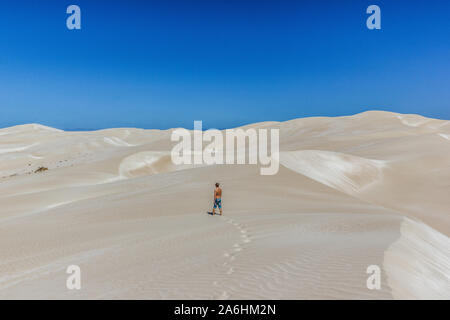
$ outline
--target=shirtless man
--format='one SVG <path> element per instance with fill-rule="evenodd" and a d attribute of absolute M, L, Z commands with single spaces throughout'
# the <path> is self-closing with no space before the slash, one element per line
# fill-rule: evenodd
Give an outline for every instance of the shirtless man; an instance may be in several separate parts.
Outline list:
<path fill-rule="evenodd" d="M 213 215 L 215 214 L 215 210 L 218 206 L 220 213 L 221 216 L 222 214 L 222 206 L 221 202 L 222 190 L 219 186 L 219 182 L 215 184 L 214 195 L 214 200 Z"/>

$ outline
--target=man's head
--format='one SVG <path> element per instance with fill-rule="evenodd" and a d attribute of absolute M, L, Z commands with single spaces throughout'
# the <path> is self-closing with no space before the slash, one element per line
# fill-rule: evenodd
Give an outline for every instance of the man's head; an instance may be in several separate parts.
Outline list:
<path fill-rule="evenodd" d="M 215 187 L 218 188 L 219 187 L 219 183 L 215 183 Z"/>

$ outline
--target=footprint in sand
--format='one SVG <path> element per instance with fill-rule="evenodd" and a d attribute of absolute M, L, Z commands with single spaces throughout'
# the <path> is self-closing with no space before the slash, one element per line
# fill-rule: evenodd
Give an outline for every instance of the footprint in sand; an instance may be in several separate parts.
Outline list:
<path fill-rule="evenodd" d="M 240 233 L 240 237 L 241 241 L 238 243 L 233 244 L 233 246 L 232 253 L 226 253 L 225 252 L 224 257 L 229 259 L 230 261 L 234 261 L 236 258 L 236 254 L 244 249 L 245 245 L 251 242 L 251 240 L 249 236 L 248 235 L 248 231 L 245 227 L 245 226 L 236 222 L 232 219 L 227 219 L 226 222 L 234 226 Z"/>
<path fill-rule="evenodd" d="M 226 219 L 226 222 L 234 226 L 239 232 L 241 241 L 233 244 L 231 252 L 226 252 L 222 255 L 225 259 L 222 265 L 228 268 L 226 272 L 227 275 L 232 275 L 235 271 L 235 267 L 232 265 L 236 258 L 236 255 L 244 249 L 246 245 L 252 241 L 248 234 L 248 231 L 245 226 L 236 222 L 232 219 Z M 218 299 L 228 299 L 230 296 L 225 290 Z M 220 287 L 220 283 L 217 281 L 213 281 L 214 286 Z"/>

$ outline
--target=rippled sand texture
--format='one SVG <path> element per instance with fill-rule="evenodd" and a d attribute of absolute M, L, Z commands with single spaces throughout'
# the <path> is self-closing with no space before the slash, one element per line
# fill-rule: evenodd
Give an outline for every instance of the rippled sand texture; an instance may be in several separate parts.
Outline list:
<path fill-rule="evenodd" d="M 258 165 L 173 165 L 169 154 L 174 144 L 170 140 L 171 130 L 110 129 L 92 132 L 66 132 L 38 125 L 23 125 L 0 130 L 0 298 L 101 299 L 343 299 L 450 299 L 450 122 L 409 115 L 372 111 L 348 117 L 295 119 L 290 121 L 257 123 L 243 128 L 280 128 L 280 169 L 277 175 L 261 176 Z M 219 180 L 223 187 L 224 217 L 205 214 L 211 210 L 213 183 Z M 66 268 L 73 263 L 81 268 L 81 290 L 68 290 Z M 381 267 L 381 290 L 369 290 L 366 285 L 368 265 Z M 49 170 L 35 173 L 42 166 Z"/>

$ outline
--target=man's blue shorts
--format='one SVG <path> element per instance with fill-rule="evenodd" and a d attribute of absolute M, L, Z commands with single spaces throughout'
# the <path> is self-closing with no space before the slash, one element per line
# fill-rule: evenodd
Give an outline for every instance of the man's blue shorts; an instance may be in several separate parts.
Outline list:
<path fill-rule="evenodd" d="M 214 201 L 214 208 L 218 208 L 217 207 L 220 209 L 222 208 L 221 201 L 221 199 L 220 198 L 216 198 Z"/>

